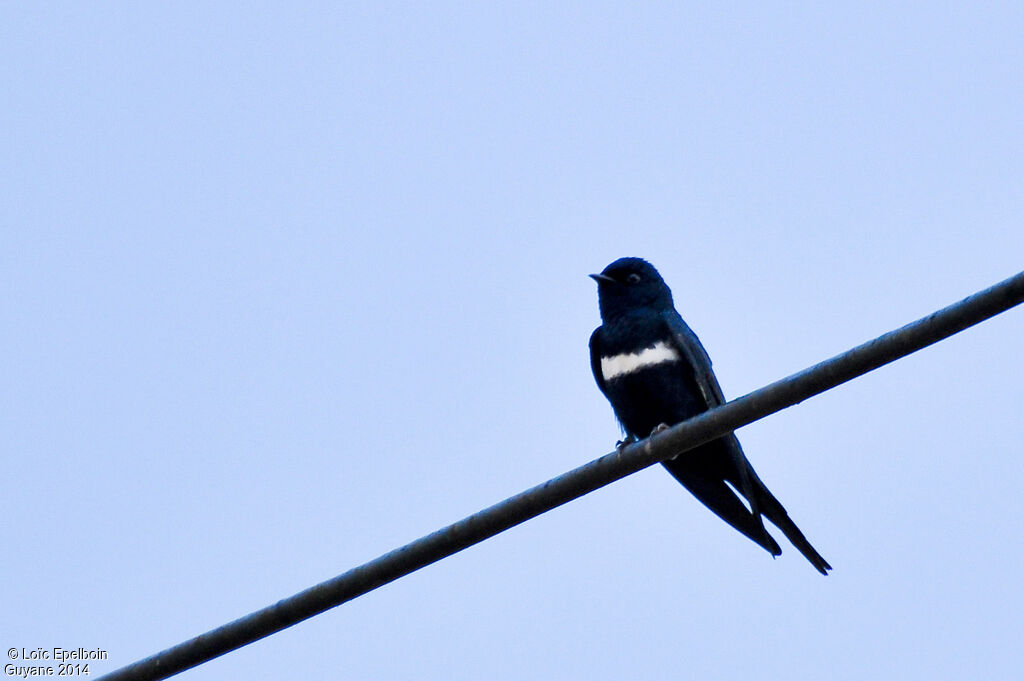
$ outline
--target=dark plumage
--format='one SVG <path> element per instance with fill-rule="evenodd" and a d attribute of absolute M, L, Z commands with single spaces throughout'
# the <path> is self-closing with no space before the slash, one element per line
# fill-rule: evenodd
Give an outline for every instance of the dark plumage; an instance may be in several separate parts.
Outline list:
<path fill-rule="evenodd" d="M 610 402 L 623 429 L 632 437 L 645 438 L 660 424 L 672 425 L 726 402 L 703 346 L 675 309 L 670 289 L 652 264 L 638 258 L 620 258 L 592 278 L 597 281 L 602 325 L 595 330 L 590 339 L 591 364 L 597 384 Z M 763 525 L 762 515 L 776 525 L 817 570 L 826 575 L 832 567 L 817 553 L 752 468 L 734 434 L 730 434 L 662 463 L 672 475 L 714 513 L 776 557 L 782 550 Z M 751 507 L 744 505 L 733 489 L 740 491 Z"/>

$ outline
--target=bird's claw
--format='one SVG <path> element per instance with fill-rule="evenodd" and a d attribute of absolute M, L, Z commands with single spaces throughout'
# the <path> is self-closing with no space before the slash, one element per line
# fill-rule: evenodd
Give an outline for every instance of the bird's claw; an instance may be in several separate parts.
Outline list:
<path fill-rule="evenodd" d="M 616 445 L 616 449 L 621 451 L 625 447 L 636 442 L 636 438 L 631 434 L 624 439 L 617 441 Z"/>
<path fill-rule="evenodd" d="M 662 432 L 669 429 L 671 427 L 665 423 L 660 423 L 651 431 L 650 435 L 652 436 Z"/>

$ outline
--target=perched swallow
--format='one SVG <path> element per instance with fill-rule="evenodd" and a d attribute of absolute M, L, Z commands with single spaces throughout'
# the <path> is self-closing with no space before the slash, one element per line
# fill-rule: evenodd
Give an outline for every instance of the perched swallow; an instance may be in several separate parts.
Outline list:
<path fill-rule="evenodd" d="M 640 258 L 621 258 L 591 277 L 597 281 L 602 323 L 590 337 L 591 363 L 596 382 L 612 406 L 618 420 L 629 438 L 644 438 L 663 425 L 671 426 L 726 402 L 703 345 L 675 309 L 670 289 L 653 265 Z M 710 510 L 774 556 L 782 554 L 780 546 L 764 527 L 762 515 L 775 524 L 818 571 L 826 575 L 832 568 L 810 544 L 782 506 L 757 476 L 733 433 L 662 462 L 669 472 Z M 742 502 L 734 489 L 746 499 L 749 507 Z"/>

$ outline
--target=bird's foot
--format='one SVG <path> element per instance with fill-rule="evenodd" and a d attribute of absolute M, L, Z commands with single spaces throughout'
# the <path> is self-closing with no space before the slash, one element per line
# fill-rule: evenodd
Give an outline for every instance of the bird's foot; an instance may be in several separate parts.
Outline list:
<path fill-rule="evenodd" d="M 624 439 L 617 441 L 616 445 L 616 449 L 621 451 L 625 447 L 636 442 L 636 438 L 631 434 Z"/>
<path fill-rule="evenodd" d="M 662 432 L 672 427 L 665 423 L 660 423 L 651 431 L 650 435 L 652 436 Z"/>

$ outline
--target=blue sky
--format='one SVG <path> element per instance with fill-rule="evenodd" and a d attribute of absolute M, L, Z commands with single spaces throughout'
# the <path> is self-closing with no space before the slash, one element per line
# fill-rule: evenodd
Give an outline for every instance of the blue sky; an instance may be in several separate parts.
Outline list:
<path fill-rule="evenodd" d="M 727 397 L 737 397 L 1016 273 L 1024 261 L 1024 11 L 1016 4 L 737 3 L 725 8 L 674 4 L 409 4 L 7 3 L 0 9 L 2 308 L 0 335 L 3 463 L 0 645 L 103 648 L 111 655 L 95 676 L 265 606 L 610 450 L 620 433 L 590 374 L 586 339 L 599 320 L 592 273 L 623 254 L 650 258 L 672 286 L 678 308 L 708 348 Z M 658 467 L 642 472 L 328 613 L 199 668 L 181 678 L 588 679 L 1013 679 L 1019 674 L 1024 594 L 1022 310 L 1017 310 L 738 432 L 751 462 L 835 571 L 822 579 L 788 543 L 777 561 L 714 517 Z"/>

